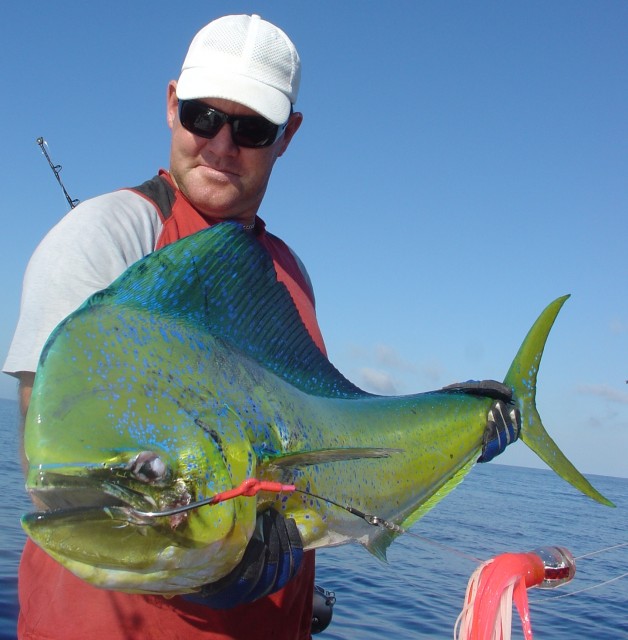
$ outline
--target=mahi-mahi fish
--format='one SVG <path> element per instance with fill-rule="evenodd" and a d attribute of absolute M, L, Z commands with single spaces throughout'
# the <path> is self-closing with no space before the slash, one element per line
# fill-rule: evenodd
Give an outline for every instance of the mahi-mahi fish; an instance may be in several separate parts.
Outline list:
<path fill-rule="evenodd" d="M 478 458 L 493 397 L 466 391 L 464 386 L 413 395 L 390 397 L 367 394 L 341 375 L 312 341 L 285 286 L 278 282 L 270 255 L 235 223 L 222 223 L 177 242 L 135 263 L 108 288 L 95 294 L 56 328 L 42 352 L 25 427 L 25 447 L 28 460 L 27 489 L 46 509 L 25 515 L 21 521 L 28 535 L 50 555 L 79 577 L 99 587 L 129 592 L 170 594 L 189 593 L 228 574 L 239 563 L 260 512 L 271 507 L 296 521 L 306 549 L 358 541 L 381 558 L 401 527 L 409 527 L 459 483 Z M 565 458 L 543 427 L 534 403 L 537 371 L 548 333 L 567 296 L 548 305 L 527 335 L 504 380 L 522 416 L 521 439 L 563 478 L 593 499 L 610 504 Z M 279 494 L 264 492 L 177 512 L 178 507 L 200 502 L 235 488 L 248 478 L 291 484 L 301 491 Z M 356 511 L 383 519 L 390 527 L 376 527 L 355 515 Z M 171 510 L 170 517 L 138 517 Z"/>

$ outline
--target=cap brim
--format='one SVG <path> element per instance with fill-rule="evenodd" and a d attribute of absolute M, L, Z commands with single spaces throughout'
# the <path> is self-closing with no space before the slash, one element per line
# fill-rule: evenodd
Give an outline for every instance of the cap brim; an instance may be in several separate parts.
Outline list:
<path fill-rule="evenodd" d="M 182 100 L 215 98 L 229 100 L 243 105 L 255 111 L 275 124 L 284 124 L 289 118 L 291 106 L 290 101 L 286 95 L 273 87 L 245 76 L 237 75 L 230 71 L 229 75 L 199 67 L 183 69 L 179 78 L 176 90 L 177 97 Z"/>

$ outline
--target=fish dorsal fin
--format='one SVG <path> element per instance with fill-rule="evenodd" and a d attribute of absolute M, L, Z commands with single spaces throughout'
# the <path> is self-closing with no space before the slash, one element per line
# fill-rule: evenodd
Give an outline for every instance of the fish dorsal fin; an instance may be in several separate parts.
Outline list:
<path fill-rule="evenodd" d="M 344 398 L 368 395 L 342 376 L 315 344 L 305 326 L 285 285 L 278 281 L 272 258 L 256 239 L 245 232 L 239 224 L 223 222 L 184 238 L 153 253 L 131 266 L 109 287 L 88 299 L 83 308 L 101 305 L 118 305 L 143 309 L 174 322 L 186 324 L 224 340 L 300 390 L 313 395 Z"/>

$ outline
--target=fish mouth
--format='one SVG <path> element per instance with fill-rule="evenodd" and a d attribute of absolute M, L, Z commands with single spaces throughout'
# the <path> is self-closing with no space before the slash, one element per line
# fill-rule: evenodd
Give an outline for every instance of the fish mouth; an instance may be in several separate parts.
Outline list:
<path fill-rule="evenodd" d="M 198 549 L 202 544 L 189 532 L 187 513 L 173 517 L 145 517 L 142 513 L 182 504 L 184 496 L 170 485 L 158 488 L 148 487 L 153 492 L 152 496 L 140 491 L 141 487 L 129 486 L 113 480 L 110 473 L 105 481 L 100 471 L 78 476 L 38 471 L 35 483 L 27 484 L 27 488 L 40 509 L 24 514 L 21 519 L 22 527 L 32 540 L 62 564 L 79 575 L 90 575 L 93 570 L 146 571 L 164 549 Z"/>
<path fill-rule="evenodd" d="M 36 486 L 26 486 L 33 501 L 41 509 L 25 514 L 21 521 L 26 528 L 53 525 L 57 523 L 111 521 L 135 525 L 156 525 L 163 524 L 154 519 L 141 517 L 137 514 L 186 504 L 190 498 L 186 490 L 175 495 L 170 495 L 168 500 L 160 499 L 159 503 L 151 496 L 132 487 L 105 479 L 98 473 L 90 477 L 38 472 Z M 170 528 L 175 528 L 184 518 L 168 520 Z"/>
<path fill-rule="evenodd" d="M 22 515 L 21 526 L 36 545 L 76 576 L 101 588 L 138 593 L 185 593 L 196 590 L 199 585 L 219 579 L 235 566 L 237 554 L 247 536 L 247 530 L 236 522 L 236 511 L 231 501 L 215 505 L 201 507 L 172 516 L 160 514 L 169 508 L 175 511 L 191 499 L 181 493 L 182 479 L 177 480 L 160 487 L 146 487 L 152 493 L 147 495 L 141 491 L 141 486 L 127 486 L 119 480 L 102 481 L 103 473 L 96 471 L 93 478 L 88 474 L 76 476 L 36 471 L 27 488 L 43 509 Z"/>

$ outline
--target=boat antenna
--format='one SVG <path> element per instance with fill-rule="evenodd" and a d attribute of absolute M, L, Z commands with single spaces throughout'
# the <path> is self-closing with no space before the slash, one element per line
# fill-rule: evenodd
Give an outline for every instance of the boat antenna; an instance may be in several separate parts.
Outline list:
<path fill-rule="evenodd" d="M 41 150 L 47 161 L 67 200 L 71 208 L 74 208 L 81 200 L 71 198 L 61 180 L 60 173 L 62 166 L 60 165 L 55 165 L 52 161 L 47 151 L 46 147 L 48 146 L 43 137 L 38 137 L 35 142 L 40 146 Z"/>

